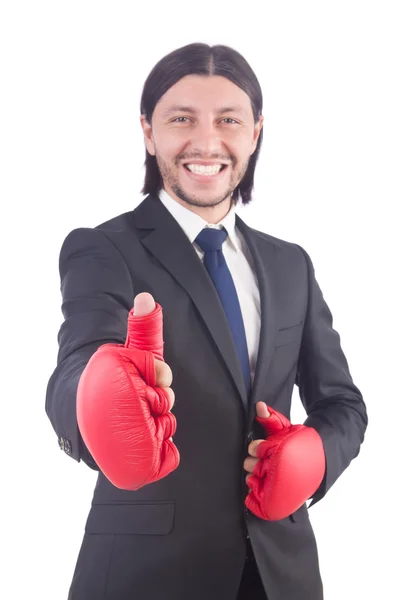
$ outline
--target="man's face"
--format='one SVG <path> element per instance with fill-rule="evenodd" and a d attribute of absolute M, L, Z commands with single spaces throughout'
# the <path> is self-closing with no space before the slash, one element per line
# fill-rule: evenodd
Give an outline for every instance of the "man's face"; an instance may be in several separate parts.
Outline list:
<path fill-rule="evenodd" d="M 145 136 L 146 148 L 151 155 L 155 155 L 163 180 L 165 189 L 172 197 L 180 199 L 193 206 L 208 207 L 215 206 L 229 198 L 244 176 L 251 156 L 255 150 L 264 117 L 255 125 L 250 99 L 244 91 L 226 78 L 219 76 L 208 76 L 188 75 L 181 79 L 161 97 L 155 108 L 151 127 L 141 115 L 141 122 Z"/>

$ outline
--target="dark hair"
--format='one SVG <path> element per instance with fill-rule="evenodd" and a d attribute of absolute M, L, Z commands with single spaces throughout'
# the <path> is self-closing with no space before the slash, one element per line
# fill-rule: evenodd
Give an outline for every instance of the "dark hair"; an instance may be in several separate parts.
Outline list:
<path fill-rule="evenodd" d="M 175 50 L 164 57 L 154 66 L 146 80 L 142 92 L 140 109 L 141 115 L 145 115 L 146 121 L 151 125 L 153 112 L 158 101 L 166 91 L 184 77 L 193 74 L 205 76 L 217 75 L 227 78 L 244 91 L 250 97 L 255 123 L 257 123 L 262 113 L 262 93 L 259 82 L 253 70 L 242 55 L 230 47 L 223 45 L 210 46 L 203 43 L 193 43 Z M 252 200 L 251 196 L 254 185 L 254 174 L 263 136 L 263 128 L 259 136 L 256 148 L 249 161 L 245 175 L 231 197 L 236 205 L 240 194 L 243 204 L 247 204 Z M 146 148 L 145 171 L 145 180 L 141 193 L 157 195 L 163 186 L 163 180 L 158 166 L 156 157 L 151 155 Z"/>

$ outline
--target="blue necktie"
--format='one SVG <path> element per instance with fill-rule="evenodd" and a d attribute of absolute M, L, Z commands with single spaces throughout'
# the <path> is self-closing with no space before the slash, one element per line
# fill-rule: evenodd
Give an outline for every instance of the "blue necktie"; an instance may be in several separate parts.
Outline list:
<path fill-rule="evenodd" d="M 204 264 L 214 284 L 222 304 L 229 324 L 239 359 L 248 396 L 249 395 L 251 384 L 251 379 L 249 357 L 243 319 L 237 293 L 233 280 L 222 251 L 222 246 L 228 235 L 225 229 L 204 228 L 197 237 L 195 241 L 204 252 Z"/>

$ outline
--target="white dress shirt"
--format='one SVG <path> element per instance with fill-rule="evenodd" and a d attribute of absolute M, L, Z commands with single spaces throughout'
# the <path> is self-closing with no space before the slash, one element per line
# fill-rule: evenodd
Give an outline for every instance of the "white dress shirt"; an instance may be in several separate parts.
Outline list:
<path fill-rule="evenodd" d="M 251 373 L 251 383 L 254 378 L 258 350 L 261 319 L 260 310 L 260 297 L 256 274 L 254 268 L 251 254 L 241 233 L 235 225 L 236 215 L 233 203 L 227 215 L 218 224 L 209 224 L 201 217 L 173 199 L 163 188 L 159 194 L 159 198 L 178 223 L 192 244 L 201 260 L 204 260 L 204 253 L 195 241 L 202 229 L 207 227 L 219 229 L 224 227 L 228 235 L 223 245 L 222 250 L 228 267 L 231 273 L 237 293 L 242 313 L 247 342 Z"/>

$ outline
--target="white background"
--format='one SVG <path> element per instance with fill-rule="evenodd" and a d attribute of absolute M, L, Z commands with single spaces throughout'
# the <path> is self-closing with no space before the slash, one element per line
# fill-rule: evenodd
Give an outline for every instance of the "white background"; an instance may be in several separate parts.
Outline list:
<path fill-rule="evenodd" d="M 139 101 L 144 80 L 155 63 L 174 48 L 196 41 L 231 45 L 246 57 L 260 80 L 264 97 L 264 141 L 257 169 L 254 203 L 237 211 L 249 225 L 303 246 L 311 255 L 321 287 L 332 312 L 352 374 L 367 403 L 370 425 L 360 454 L 327 495 L 310 513 L 317 538 L 326 600 L 393 598 L 395 592 L 395 504 L 391 489 L 395 479 L 396 363 L 396 264 L 395 235 L 397 107 L 396 80 L 396 24 L 393 2 L 360 0 L 249 2 L 167 2 L 163 4 L 76 0 L 21 2 L 10 0 L 1 4 L 0 23 L 1 97 L 1 297 L 2 331 L 1 536 L 2 558 L 1 595 L 8 600 L 27 598 L 65 600 L 70 584 L 96 477 L 83 463 L 79 464 L 62 453 L 44 411 L 45 387 L 56 363 L 57 335 L 61 320 L 58 259 L 61 242 L 72 228 L 95 225 L 137 206 L 142 201 L 144 146 L 139 121 Z M 301 422 L 305 417 L 297 393 L 293 399 L 294 422 Z"/>

